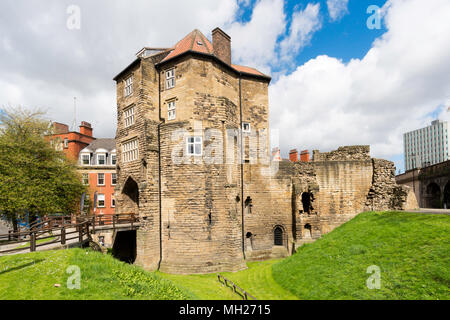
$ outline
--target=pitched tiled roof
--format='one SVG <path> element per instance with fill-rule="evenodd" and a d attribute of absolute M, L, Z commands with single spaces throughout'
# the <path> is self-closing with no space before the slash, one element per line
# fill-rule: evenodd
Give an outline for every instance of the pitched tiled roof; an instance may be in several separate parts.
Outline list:
<path fill-rule="evenodd" d="M 185 37 L 181 40 L 173 47 L 171 52 L 160 62 L 163 63 L 184 53 L 190 51 L 196 52 L 204 54 L 214 55 L 213 45 L 199 30 L 195 29 Z M 264 74 L 253 68 L 248 67 L 244 66 L 234 65 L 229 66 L 239 72 L 254 75 L 270 78 L 270 77 Z"/>
<path fill-rule="evenodd" d="M 111 151 L 115 149 L 116 147 L 115 139 L 111 138 L 97 138 L 97 139 L 91 142 L 86 148 L 92 151 L 93 152 L 98 149 L 105 149 L 109 151 Z"/>

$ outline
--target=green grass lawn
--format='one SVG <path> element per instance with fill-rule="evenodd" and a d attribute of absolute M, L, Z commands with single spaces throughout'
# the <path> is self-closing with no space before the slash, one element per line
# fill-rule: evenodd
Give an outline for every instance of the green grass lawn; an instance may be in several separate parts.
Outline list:
<path fill-rule="evenodd" d="M 450 299 L 450 217 L 445 215 L 393 212 L 365 212 L 313 243 L 303 245 L 296 254 L 274 265 L 273 270 L 274 279 L 283 287 L 302 299 Z M 366 280 L 371 274 L 365 272 L 371 264 L 380 267 L 380 289 L 367 289 Z"/>
<path fill-rule="evenodd" d="M 0 257 L 0 300 L 13 299 L 112 299 L 116 300 L 131 299 L 190 299 L 195 298 L 192 294 L 177 287 L 171 282 L 156 275 L 145 271 L 138 267 L 121 262 L 108 255 L 82 249 L 68 249 L 37 252 Z M 72 265 L 79 266 L 81 274 L 80 289 L 68 289 L 67 280 L 72 274 L 66 273 L 66 268 Z M 54 287 L 57 283 L 61 287 Z"/>
<path fill-rule="evenodd" d="M 272 276 L 272 265 L 280 260 L 270 260 L 272 261 L 254 262 L 247 263 L 248 269 L 236 272 L 224 272 L 219 274 L 224 276 L 249 293 L 254 296 L 259 300 L 274 300 L 279 299 L 284 300 L 297 299 L 297 297 L 276 283 Z M 232 289 L 221 284 L 217 279 L 217 274 L 193 275 L 178 275 L 157 273 L 163 277 L 169 279 L 179 287 L 183 287 L 192 292 L 198 299 L 211 300 L 243 300 L 240 296 L 232 292 Z"/>
<path fill-rule="evenodd" d="M 49 237 L 51 238 L 44 239 L 40 239 L 36 240 L 36 244 L 40 244 L 53 241 L 54 239 L 55 241 L 55 237 Z M 17 247 L 17 249 L 22 248 L 28 247 L 30 246 L 30 242 L 26 242 L 26 243 L 21 245 Z"/>

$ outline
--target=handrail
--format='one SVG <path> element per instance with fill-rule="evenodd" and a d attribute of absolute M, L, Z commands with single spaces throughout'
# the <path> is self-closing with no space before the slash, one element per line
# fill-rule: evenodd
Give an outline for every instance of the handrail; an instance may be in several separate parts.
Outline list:
<path fill-rule="evenodd" d="M 26 231 L 13 232 L 9 229 L 8 234 L 0 234 L 0 240 L 4 238 L 9 239 L 4 243 L 2 243 L 1 246 L 25 242 L 29 242 L 29 246 L 4 250 L 0 250 L 0 253 L 12 252 L 20 250 L 29 249 L 32 253 L 38 247 L 58 242 L 62 245 L 66 245 L 66 241 L 78 238 L 78 243 L 84 242 L 83 237 L 86 236 L 91 239 L 91 227 L 94 234 L 95 232 L 95 226 L 104 225 L 108 218 L 110 223 L 112 224 L 112 228 L 115 229 L 117 224 L 131 223 L 131 227 L 133 228 L 135 222 L 139 222 L 139 218 L 133 213 L 127 213 L 125 214 L 119 214 L 99 216 L 100 215 L 72 216 L 53 216 L 46 220 L 33 225 L 33 227 Z M 48 239 L 52 236 L 45 235 L 48 233 L 52 233 L 55 231 L 60 231 L 59 238 L 61 239 L 38 244 L 37 241 L 40 240 Z M 69 239 L 65 236 L 78 232 L 78 236 L 69 238 Z M 41 226 L 47 224 L 49 225 L 45 228 L 38 229 L 37 226 Z M 65 231 L 68 229 L 76 229 L 73 231 Z M 103 222 L 101 218 L 105 218 Z"/>
<path fill-rule="evenodd" d="M 224 285 L 225 286 L 229 287 L 228 283 L 230 283 L 232 288 L 234 292 L 235 293 L 239 295 L 244 299 L 242 300 L 249 300 L 249 298 L 254 299 L 252 300 L 257 300 L 254 296 L 247 292 L 245 290 L 238 286 L 232 281 L 226 278 L 219 274 L 217 274 L 218 281 Z M 223 279 L 223 282 L 220 280 Z"/>

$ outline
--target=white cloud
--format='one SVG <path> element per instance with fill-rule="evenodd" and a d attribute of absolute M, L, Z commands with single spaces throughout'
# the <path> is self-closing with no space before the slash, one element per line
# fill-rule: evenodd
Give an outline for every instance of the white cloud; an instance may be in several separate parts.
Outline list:
<path fill-rule="evenodd" d="M 334 21 L 338 20 L 348 13 L 348 0 L 327 0 L 327 5 L 329 14 L 332 21 Z"/>
<path fill-rule="evenodd" d="M 426 125 L 432 120 L 430 115 L 438 106 L 450 103 L 450 61 L 447 56 L 450 51 L 450 3 L 446 0 L 434 0 L 426 1 L 418 0 L 402 1 L 392 1 L 385 17 L 387 32 L 373 43 L 372 47 L 362 60 L 355 59 L 346 64 L 339 60 L 328 56 L 320 56 L 300 66 L 293 72 L 280 78 L 270 86 L 271 127 L 280 129 L 281 148 L 285 154 L 290 148 L 331 150 L 341 145 L 362 144 L 371 144 L 373 156 L 389 158 L 402 153 L 402 133 Z"/>
<path fill-rule="evenodd" d="M 277 40 L 285 31 L 285 17 L 283 4 L 283 0 L 261 0 L 254 5 L 250 21 L 245 23 L 235 22 L 226 27 L 227 33 L 232 37 L 232 53 L 233 61 L 238 63 L 255 67 L 264 72 L 270 72 L 270 64 L 274 62 L 277 58 L 276 50 Z"/>
<path fill-rule="evenodd" d="M 214 27 L 232 23 L 238 8 L 236 0 L 212 1 L 207 0 L 175 1 L 154 0 L 150 2 L 145 0 L 135 0 L 132 5 L 124 1 L 101 0 L 95 1 L 84 0 L 76 1 L 81 10 L 81 30 L 71 30 L 67 29 L 67 8 L 74 1 L 49 0 L 44 3 L 19 0 L 3 0 L 0 4 L 0 99 L 0 105 L 21 105 L 32 108 L 41 107 L 48 110 L 48 116 L 57 121 L 71 124 L 73 119 L 73 96 L 78 98 L 78 108 L 77 121 L 84 120 L 93 123 L 95 135 L 114 137 L 116 120 L 115 85 L 112 78 L 130 63 L 135 58 L 134 54 L 144 46 L 171 46 L 196 27 L 207 35 Z"/>
<path fill-rule="evenodd" d="M 320 11 L 320 3 L 314 4 L 309 3 L 304 10 L 295 11 L 292 16 L 292 21 L 289 30 L 288 36 L 280 43 L 281 57 L 284 60 L 288 60 L 295 57 L 302 47 L 309 43 L 314 33 L 321 28 Z"/>

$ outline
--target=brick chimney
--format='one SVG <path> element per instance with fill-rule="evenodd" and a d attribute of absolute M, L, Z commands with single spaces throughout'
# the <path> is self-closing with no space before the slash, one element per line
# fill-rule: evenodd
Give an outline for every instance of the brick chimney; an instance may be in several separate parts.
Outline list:
<path fill-rule="evenodd" d="M 273 161 L 281 161 L 280 149 L 277 147 L 276 147 L 272 149 L 272 157 Z"/>
<path fill-rule="evenodd" d="M 226 63 L 230 65 L 231 65 L 231 38 L 224 31 L 219 28 L 215 28 L 212 32 L 213 51 L 214 55 Z"/>
<path fill-rule="evenodd" d="M 53 122 L 54 134 L 63 134 L 68 133 L 69 129 L 68 125 L 56 122 Z"/>
<path fill-rule="evenodd" d="M 80 131 L 80 133 L 88 136 L 92 137 L 93 130 L 90 123 L 83 121 L 82 120 L 80 127 L 79 125 Z"/>
<path fill-rule="evenodd" d="M 300 161 L 303 162 L 309 162 L 310 160 L 309 156 L 309 152 L 308 150 L 305 150 L 301 151 L 300 157 Z"/>
<path fill-rule="evenodd" d="M 292 149 L 291 151 L 290 149 L 289 156 L 289 160 L 292 162 L 297 162 L 298 160 L 298 153 L 297 149 Z"/>

